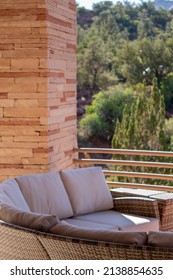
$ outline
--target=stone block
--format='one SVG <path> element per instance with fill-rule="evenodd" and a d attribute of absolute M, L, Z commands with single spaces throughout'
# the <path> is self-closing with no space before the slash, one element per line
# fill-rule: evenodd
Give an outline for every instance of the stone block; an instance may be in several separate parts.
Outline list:
<path fill-rule="evenodd" d="M 34 142 L 39 143 L 43 142 L 47 143 L 48 139 L 48 137 L 46 136 L 42 136 L 38 135 L 40 136 L 15 136 L 14 138 L 14 142 L 29 142 L 33 143 Z"/>
<path fill-rule="evenodd" d="M 39 61 L 38 59 L 28 59 L 26 55 L 26 58 L 20 59 L 11 59 L 11 69 L 14 70 L 31 70 L 38 69 Z"/>
<path fill-rule="evenodd" d="M 0 63 L 0 67 L 1 71 L 4 70 L 10 70 L 10 59 L 5 59 L 1 58 Z"/>
<path fill-rule="evenodd" d="M 33 155 L 32 149 L 20 148 L 22 149 L 18 148 L 0 148 L 0 157 L 10 157 L 8 158 L 13 157 L 32 157 Z"/>
<path fill-rule="evenodd" d="M 3 132 L 1 130 L 0 132 L 1 137 L 2 135 L 1 140 L 3 142 L 0 143 L 0 147 L 11 147 L 14 139 L 13 135 L 12 137 L 10 133 L 10 136 L 3 136 Z M 4 144 L 5 142 L 5 146 Z"/>
<path fill-rule="evenodd" d="M 3 107 L 14 107 L 14 100 L 10 99 L 1 99 L 0 101 L 0 105 L 1 109 Z"/>
<path fill-rule="evenodd" d="M 4 126 L 6 125 L 1 125 L 0 135 L 3 136 L 1 135 L 10 136 L 39 136 L 39 132 L 36 130 L 34 126 L 21 126 L 13 125 L 9 126 L 11 125 Z"/>
<path fill-rule="evenodd" d="M 5 157 L 0 157 L 0 164 L 21 164 L 22 162 L 22 158 L 20 157 L 7 157 L 9 158 Z"/>
<path fill-rule="evenodd" d="M 22 159 L 22 163 L 25 165 L 40 165 L 44 164 L 46 165 L 48 164 L 48 160 L 47 156 L 46 158 L 39 158 L 41 157 L 37 158 L 36 157 L 34 158 L 24 158 Z"/>
<path fill-rule="evenodd" d="M 17 117 L 26 118 L 31 117 L 29 118 L 36 117 L 46 117 L 47 115 L 47 109 L 45 108 L 37 108 L 37 110 L 34 108 L 4 108 L 4 116 L 7 117 Z"/>
<path fill-rule="evenodd" d="M 37 108 L 38 106 L 38 99 L 19 99 L 14 102 L 14 107 L 25 108 L 23 107 L 30 108 Z"/>

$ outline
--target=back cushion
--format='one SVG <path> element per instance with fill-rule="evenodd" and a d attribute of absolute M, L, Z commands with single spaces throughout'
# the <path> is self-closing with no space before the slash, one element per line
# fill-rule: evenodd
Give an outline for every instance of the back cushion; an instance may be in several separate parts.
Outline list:
<path fill-rule="evenodd" d="M 60 177 L 59 173 L 50 173 L 46 174 L 33 174 L 16 177 L 16 179 L 23 194 L 32 212 L 44 214 L 56 215 L 59 219 L 63 219 L 72 216 L 73 214 L 72 208 L 68 197 Z"/>
<path fill-rule="evenodd" d="M 17 183 L 15 179 L 10 179 L 5 181 L 1 184 L 0 185 L 0 203 L 6 203 L 12 206 L 14 206 L 20 209 L 25 211 L 30 212 L 29 206 L 27 204 L 23 196 Z"/>
<path fill-rule="evenodd" d="M 113 208 L 113 202 L 111 194 L 106 183 L 104 175 L 101 167 L 92 167 L 88 168 L 82 168 L 70 170 L 66 170 L 60 171 L 60 174 L 65 187 L 70 199 L 72 206 L 74 214 L 76 215 L 89 213 L 97 211 L 106 210 Z"/>
<path fill-rule="evenodd" d="M 46 232 L 50 230 L 50 228 L 51 228 L 57 224 L 58 220 L 55 215 L 46 215 L 28 212 L 26 212 L 15 207 L 11 206 L 7 204 L 2 203 L 1 205 L 0 203 L 0 219 L 8 223 L 36 230 L 44 231 Z"/>

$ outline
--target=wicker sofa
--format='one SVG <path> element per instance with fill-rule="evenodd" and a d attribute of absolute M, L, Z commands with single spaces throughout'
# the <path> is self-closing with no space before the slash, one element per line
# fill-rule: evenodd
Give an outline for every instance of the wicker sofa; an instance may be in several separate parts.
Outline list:
<path fill-rule="evenodd" d="M 63 259 L 121 259 L 173 259 L 173 233 L 167 232 L 159 232 L 159 215 L 157 201 L 138 197 L 134 198 L 119 198 L 113 199 L 107 185 L 103 174 L 101 168 L 98 167 L 69 170 L 64 170 L 57 173 L 24 175 L 5 181 L 0 186 L 0 259 Z"/>

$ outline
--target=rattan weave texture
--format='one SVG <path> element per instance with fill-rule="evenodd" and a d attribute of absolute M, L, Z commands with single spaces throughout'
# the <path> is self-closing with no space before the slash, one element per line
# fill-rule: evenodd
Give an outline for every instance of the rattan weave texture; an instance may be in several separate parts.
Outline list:
<path fill-rule="evenodd" d="M 156 202 L 152 205 L 153 204 L 148 204 L 147 199 L 143 200 L 143 202 L 139 202 L 137 201 L 135 213 L 138 215 L 148 216 L 152 217 L 152 209 L 154 206 L 156 212 L 157 212 L 157 207 L 158 207 L 159 214 L 160 220 L 160 230 L 163 231 L 169 231 L 173 232 L 173 193 L 163 192 L 162 193 L 153 195 L 149 195 L 148 197 L 155 200 Z M 113 198 L 119 199 L 122 198 L 127 198 L 127 202 L 126 203 L 128 203 L 128 199 L 131 197 L 135 197 L 139 198 L 139 193 L 138 195 L 139 189 L 137 193 L 136 194 L 136 190 L 131 191 L 131 189 L 129 193 L 127 188 L 125 192 L 119 192 L 116 188 L 112 193 Z M 117 210 L 122 212 L 126 210 L 127 209 L 120 208 L 122 209 Z M 126 205 L 123 201 L 122 203 L 122 207 L 126 207 Z M 143 208 L 140 207 L 141 203 L 143 203 Z M 158 204 L 158 206 L 154 205 L 154 204 Z M 132 206 L 132 208 L 134 203 L 133 201 Z M 121 203 L 120 202 L 120 207 L 121 207 Z M 129 203 L 130 205 L 130 200 Z"/>
<path fill-rule="evenodd" d="M 3 223 L 0 222 L 0 260 L 50 260 L 48 259 L 57 260 L 131 260 L 173 260 L 173 248 L 167 248 L 147 246 L 126 245 L 122 244 L 99 242 L 88 240 L 73 239 L 66 237 L 49 234 L 30 230 Z"/>

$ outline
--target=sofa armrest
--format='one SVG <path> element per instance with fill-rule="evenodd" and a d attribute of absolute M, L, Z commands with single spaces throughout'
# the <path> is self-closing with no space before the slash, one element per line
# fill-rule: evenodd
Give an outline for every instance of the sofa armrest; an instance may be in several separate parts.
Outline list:
<path fill-rule="evenodd" d="M 122 197 L 118 198 L 114 198 L 113 201 L 114 206 L 114 210 L 124 213 L 137 215 L 142 216 L 150 217 L 159 218 L 159 214 L 158 203 L 156 200 L 142 197 Z"/>

